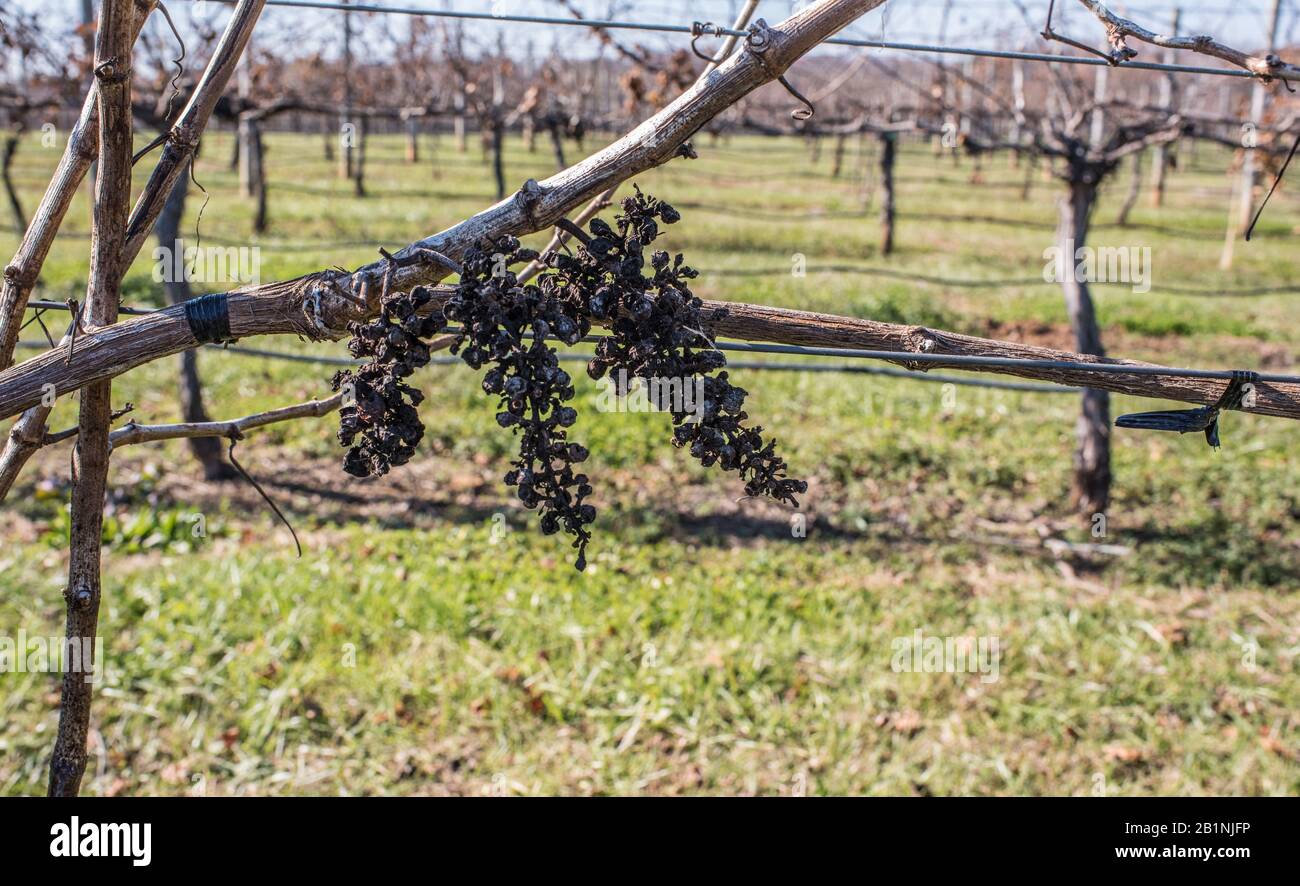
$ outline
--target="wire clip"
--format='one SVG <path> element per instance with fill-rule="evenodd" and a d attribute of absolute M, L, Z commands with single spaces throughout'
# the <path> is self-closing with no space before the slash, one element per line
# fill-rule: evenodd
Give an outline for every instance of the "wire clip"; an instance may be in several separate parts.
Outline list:
<path fill-rule="evenodd" d="M 696 45 L 701 36 L 710 35 L 716 37 L 722 36 L 724 32 L 723 28 L 715 23 L 694 21 L 691 26 L 692 37 L 690 45 L 693 53 L 699 58 L 711 64 L 716 60 L 711 56 L 702 54 Z"/>
<path fill-rule="evenodd" d="M 1156 411 L 1124 415 L 1117 418 L 1115 422 L 1116 427 L 1151 430 L 1174 431 L 1181 433 L 1203 431 L 1208 444 L 1217 450 L 1220 446 L 1218 431 L 1219 414 L 1223 410 L 1240 409 L 1243 405 L 1254 406 L 1255 386 L 1260 376 L 1252 371 L 1234 370 L 1226 390 L 1216 404 L 1187 410 Z"/>

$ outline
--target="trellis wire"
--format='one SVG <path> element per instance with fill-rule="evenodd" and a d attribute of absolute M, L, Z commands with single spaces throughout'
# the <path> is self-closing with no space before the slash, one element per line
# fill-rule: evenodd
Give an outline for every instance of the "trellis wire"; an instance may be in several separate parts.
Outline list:
<path fill-rule="evenodd" d="M 883 367 L 868 367 L 845 364 L 760 362 L 756 361 L 729 361 L 725 368 L 732 369 L 795 372 L 827 372 L 886 376 L 921 381 L 1037 393 L 1078 393 L 1081 389 L 1065 386 L 1007 382 L 957 376 L 918 374 L 913 371 Z M 302 355 L 236 346 L 209 346 L 240 355 L 339 366 L 360 366 L 364 361 L 346 358 L 317 355 Z M 567 352 L 556 355 L 559 360 L 565 362 L 588 362 L 594 354 Z M 451 356 L 431 357 L 430 365 L 457 365 L 463 363 L 461 357 Z M 600 337 L 588 337 L 588 341 L 599 341 Z"/>
<path fill-rule="evenodd" d="M 67 311 L 71 309 L 63 302 L 33 299 L 28 301 L 27 306 L 29 310 L 52 310 Z M 126 306 L 119 306 L 118 312 L 123 314 L 138 315 L 145 315 L 155 313 L 157 309 Z"/>
<path fill-rule="evenodd" d="M 1189 65 L 1131 61 L 1115 64 L 1098 57 L 1071 56 L 1006 50 L 997 50 L 863 39 L 846 37 L 832 37 L 820 42 L 827 44 L 898 51 L 994 58 L 1048 63 L 1125 68 L 1176 73 L 1252 78 L 1257 75 L 1245 70 Z M 542 16 L 531 16 L 406 7 L 395 7 L 372 4 L 345 4 L 323 0 L 267 0 L 268 6 L 353 12 L 372 12 L 402 15 L 560 26 L 576 26 L 594 29 L 635 30 L 692 35 L 694 26 L 676 24 L 597 19 L 577 19 Z M 707 32 L 712 35 L 744 37 L 749 32 L 728 27 L 711 25 Z M 218 0 L 232 5 L 237 0 Z"/>
<path fill-rule="evenodd" d="M 730 361 L 725 368 L 749 371 L 776 371 L 785 372 L 859 374 L 899 378 L 923 382 L 940 383 L 1032 393 L 1057 394 L 1076 394 L 1082 389 L 1066 386 L 1011 382 L 938 374 L 919 374 L 914 371 L 884 367 L 859 366 L 847 364 L 741 361 Z M 351 367 L 361 365 L 364 361 L 349 358 L 321 355 L 297 354 L 272 350 L 214 344 L 207 344 L 205 348 L 241 356 L 328 366 Z M 588 362 L 593 354 L 567 352 L 556 355 L 561 362 Z M 431 358 L 430 365 L 442 366 L 463 364 L 462 358 L 451 356 L 436 356 Z M 17 346 L 28 349 L 45 349 L 41 343 L 20 341 Z"/>

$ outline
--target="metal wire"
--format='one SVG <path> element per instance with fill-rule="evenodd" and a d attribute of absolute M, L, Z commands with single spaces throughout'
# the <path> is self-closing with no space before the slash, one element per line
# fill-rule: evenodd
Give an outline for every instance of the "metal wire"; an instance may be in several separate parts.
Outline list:
<path fill-rule="evenodd" d="M 58 310 L 69 311 L 68 306 L 63 302 L 59 302 L 48 300 L 35 300 L 28 300 L 27 307 L 31 309 Z M 144 315 L 155 313 L 157 309 L 131 307 L 127 306 L 121 306 L 117 309 L 119 314 Z"/>
<path fill-rule="evenodd" d="M 826 44 L 910 52 L 995 58 L 1061 64 L 1111 67 L 1205 75 L 1252 78 L 1257 75 L 1245 70 L 1189 65 L 1129 61 L 1117 64 L 1098 57 L 1082 57 L 1017 51 L 984 49 L 839 37 L 832 37 L 820 42 Z M 578 19 L 541 16 L 516 15 L 392 6 L 330 2 L 326 0 L 267 0 L 267 5 L 291 8 L 385 13 L 389 14 L 561 26 L 572 26 L 616 30 L 635 30 L 692 35 L 692 25 L 597 19 Z M 745 37 L 749 32 L 726 27 L 713 26 L 709 31 L 720 36 Z M 237 0 L 218 0 L 232 5 Z"/>
<path fill-rule="evenodd" d="M 1010 382 L 937 374 L 919 374 L 913 371 L 883 367 L 856 366 L 848 364 L 742 361 L 729 361 L 726 369 L 792 372 L 824 372 L 877 375 L 929 382 L 1037 393 L 1077 393 L 1082 389 L 1066 386 Z M 225 347 L 212 345 L 218 349 L 239 355 L 336 366 L 360 366 L 364 361 L 348 358 L 294 354 L 235 346 Z M 556 355 L 561 362 L 588 362 L 594 354 L 566 352 Z M 463 362 L 459 356 L 436 356 L 431 358 L 430 365 L 457 365 Z"/>
<path fill-rule="evenodd" d="M 817 373 L 857 374 L 899 378 L 914 381 L 1042 394 L 1077 394 L 1082 388 L 1058 385 L 1008 382 L 970 377 L 928 373 L 921 374 L 908 370 L 847 364 L 745 361 L 729 361 L 726 368 L 730 370 Z M 363 361 L 346 358 L 317 355 L 304 355 L 259 349 L 209 344 L 204 347 L 237 355 L 292 362 L 345 367 L 361 365 Z M 556 355 L 561 362 L 587 363 L 593 354 L 567 352 Z M 429 366 L 449 366 L 463 363 L 460 357 L 438 356 L 431 358 Z M 42 351 L 45 347 L 36 342 L 19 341 L 17 347 Z"/>
<path fill-rule="evenodd" d="M 1079 371 L 1159 377 L 1174 377 L 1204 379 L 1232 379 L 1234 370 L 1212 370 L 1121 364 L 992 357 L 971 355 L 952 355 L 880 350 L 818 347 L 773 343 L 729 341 L 716 341 L 713 346 L 722 351 L 879 360 L 894 362 L 943 364 L 951 366 L 972 366 L 992 368 L 1032 367 L 1062 371 Z M 1259 374 L 1259 381 L 1300 384 L 1300 376 L 1275 374 Z M 926 375 L 918 375 L 916 370 L 894 370 L 901 377 L 931 377 Z M 585 343 L 599 343 L 607 336 L 588 336 L 581 340 Z M 229 349 L 256 353 L 253 349 Z M 457 332 L 454 327 L 446 332 Z M 276 352 L 259 352 L 264 355 Z M 355 361 L 344 360 L 348 365 Z M 792 367 L 800 364 L 785 364 Z"/>

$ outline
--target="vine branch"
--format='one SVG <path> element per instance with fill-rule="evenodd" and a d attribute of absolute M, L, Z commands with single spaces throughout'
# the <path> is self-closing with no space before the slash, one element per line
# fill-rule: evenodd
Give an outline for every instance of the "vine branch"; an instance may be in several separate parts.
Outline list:
<path fill-rule="evenodd" d="M 1271 52 L 1263 56 L 1253 55 L 1223 44 L 1208 35 L 1186 36 L 1157 34 L 1128 19 L 1116 14 L 1098 0 L 1078 0 L 1081 4 L 1096 16 L 1105 28 L 1108 41 L 1112 48 L 1109 53 L 1099 53 L 1113 64 L 1120 64 L 1137 56 L 1137 52 L 1128 45 L 1128 38 L 1163 48 L 1188 51 L 1216 58 L 1248 71 L 1265 80 L 1278 79 L 1289 81 L 1300 81 L 1300 67 L 1283 62 L 1280 57 Z"/>

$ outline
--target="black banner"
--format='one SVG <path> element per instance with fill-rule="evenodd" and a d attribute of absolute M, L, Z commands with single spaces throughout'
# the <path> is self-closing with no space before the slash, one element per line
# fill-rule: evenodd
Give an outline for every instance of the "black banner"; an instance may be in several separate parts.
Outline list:
<path fill-rule="evenodd" d="M 869 871 L 876 862 L 916 867 L 915 873 L 1086 872 L 1098 869 L 1180 873 L 1191 868 L 1226 876 L 1263 862 L 1275 867 L 1291 859 L 1294 807 L 1277 799 L 874 799 L 841 801 L 806 798 L 747 803 L 714 799 L 567 801 L 562 809 L 527 801 L 380 799 L 249 799 L 138 799 L 61 802 L 10 800 L 0 803 L 4 840 L 12 862 L 49 869 L 101 869 L 127 876 L 198 872 L 204 874 L 339 873 L 432 858 L 457 867 L 466 864 L 497 874 L 517 865 L 531 872 L 575 870 L 616 874 L 630 863 L 647 872 L 656 860 L 669 871 L 772 872 L 771 864 Z"/>

